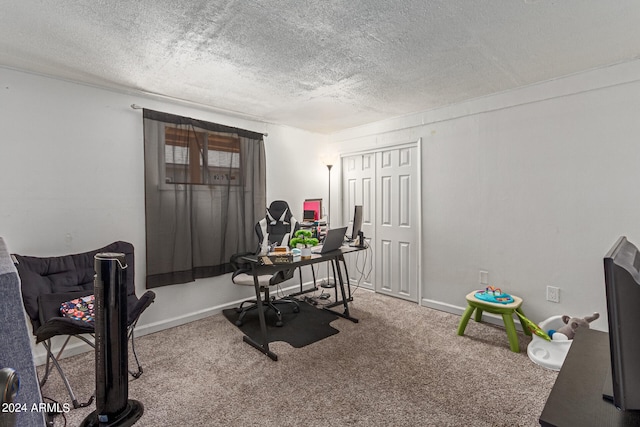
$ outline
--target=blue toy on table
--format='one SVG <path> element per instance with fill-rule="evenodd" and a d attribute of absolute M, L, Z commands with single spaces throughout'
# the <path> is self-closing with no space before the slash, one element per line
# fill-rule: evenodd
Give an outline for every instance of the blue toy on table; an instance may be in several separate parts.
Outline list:
<path fill-rule="evenodd" d="M 512 296 L 506 293 L 502 292 L 500 288 L 496 288 L 492 286 L 488 286 L 485 290 L 480 290 L 475 293 L 475 297 L 481 300 L 488 302 L 506 304 L 512 303 L 514 300 Z"/>

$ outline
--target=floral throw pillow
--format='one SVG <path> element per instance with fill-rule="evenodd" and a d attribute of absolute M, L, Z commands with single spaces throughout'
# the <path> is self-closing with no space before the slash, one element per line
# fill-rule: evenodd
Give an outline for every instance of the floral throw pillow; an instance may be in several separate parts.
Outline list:
<path fill-rule="evenodd" d="M 94 322 L 95 318 L 95 299 L 94 295 L 91 295 L 79 298 L 68 301 L 61 304 L 60 311 L 63 316 L 73 319 L 88 322 Z"/>

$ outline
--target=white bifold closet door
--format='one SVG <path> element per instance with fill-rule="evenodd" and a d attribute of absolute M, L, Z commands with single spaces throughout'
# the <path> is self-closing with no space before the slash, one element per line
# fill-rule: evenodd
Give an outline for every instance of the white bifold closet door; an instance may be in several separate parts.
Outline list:
<path fill-rule="evenodd" d="M 371 246 L 375 244 L 372 238 L 375 233 L 375 215 L 376 209 L 375 202 L 376 198 L 375 193 L 375 153 L 366 153 L 342 158 L 343 179 L 342 183 L 343 189 L 343 224 L 349 224 L 348 232 L 352 230 L 355 205 L 363 205 L 362 228 L 367 244 Z M 372 257 L 372 251 L 360 251 L 344 256 L 347 264 L 351 286 L 360 286 L 374 291 L 374 261 Z"/>
<path fill-rule="evenodd" d="M 343 212 L 345 223 L 352 220 L 354 205 L 363 205 L 363 230 L 371 249 L 367 254 L 366 265 L 362 252 L 356 256 L 347 254 L 349 272 L 352 285 L 360 279 L 362 272 L 369 277 L 359 285 L 384 294 L 418 302 L 419 254 L 420 237 L 419 232 L 419 212 L 420 204 L 418 178 L 419 159 L 416 143 L 406 146 L 392 147 L 374 152 L 347 156 L 343 157 Z"/>

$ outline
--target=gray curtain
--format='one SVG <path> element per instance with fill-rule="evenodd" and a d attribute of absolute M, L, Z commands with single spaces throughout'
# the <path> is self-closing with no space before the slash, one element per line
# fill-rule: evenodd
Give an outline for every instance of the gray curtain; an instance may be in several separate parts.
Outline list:
<path fill-rule="evenodd" d="M 229 258 L 235 253 L 254 250 L 257 243 L 254 226 L 264 215 L 266 203 L 266 183 L 264 142 L 262 134 L 212 123 L 145 109 L 143 113 L 144 127 L 147 278 L 145 287 L 150 288 L 193 281 L 198 278 L 215 276 L 230 272 Z"/>

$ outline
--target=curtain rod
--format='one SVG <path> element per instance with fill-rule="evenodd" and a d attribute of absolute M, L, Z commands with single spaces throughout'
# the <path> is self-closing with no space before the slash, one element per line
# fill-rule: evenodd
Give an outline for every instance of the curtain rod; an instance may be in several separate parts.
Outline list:
<path fill-rule="evenodd" d="M 138 105 L 134 103 L 129 106 L 133 109 L 143 109 L 144 107 Z M 265 137 L 268 137 L 268 133 L 263 133 L 261 134 Z"/>

